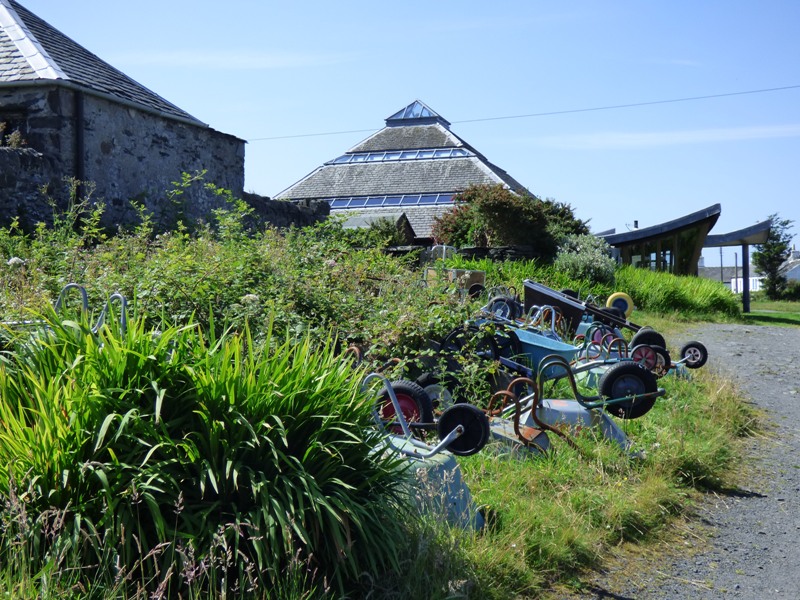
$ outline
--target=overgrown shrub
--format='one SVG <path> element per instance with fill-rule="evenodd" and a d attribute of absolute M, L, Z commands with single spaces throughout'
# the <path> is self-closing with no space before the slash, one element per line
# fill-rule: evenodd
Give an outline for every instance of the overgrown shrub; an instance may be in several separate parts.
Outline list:
<path fill-rule="evenodd" d="M 575 218 L 569 205 L 549 200 L 543 200 L 528 194 L 517 194 L 499 184 L 495 185 L 474 185 L 454 196 L 455 208 L 435 220 L 432 232 L 434 238 L 439 242 L 460 247 L 467 246 L 492 246 L 523 245 L 533 247 L 542 259 L 549 262 L 555 255 L 557 245 L 563 235 L 589 232 L 586 224 Z"/>
<path fill-rule="evenodd" d="M 560 245 L 554 264 L 555 269 L 564 273 L 573 279 L 590 283 L 607 284 L 613 284 L 617 263 L 610 255 L 610 248 L 607 242 L 603 239 L 590 234 L 567 235 Z"/>

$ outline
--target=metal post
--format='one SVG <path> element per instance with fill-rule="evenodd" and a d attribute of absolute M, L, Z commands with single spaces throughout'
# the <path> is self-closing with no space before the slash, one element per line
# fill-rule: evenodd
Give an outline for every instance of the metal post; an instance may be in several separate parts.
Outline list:
<path fill-rule="evenodd" d="M 736 288 L 735 293 L 739 293 L 738 278 L 738 257 L 737 253 L 734 253 L 735 263 L 735 265 L 734 278 L 731 280 L 736 282 Z"/>
<path fill-rule="evenodd" d="M 721 245 L 720 247 L 720 282 L 724 284 L 723 267 L 723 250 Z"/>
<path fill-rule="evenodd" d="M 742 261 L 743 271 L 743 297 L 742 297 L 743 313 L 750 313 L 750 291 L 749 248 L 749 244 L 743 244 L 742 249 L 743 263 Z"/>

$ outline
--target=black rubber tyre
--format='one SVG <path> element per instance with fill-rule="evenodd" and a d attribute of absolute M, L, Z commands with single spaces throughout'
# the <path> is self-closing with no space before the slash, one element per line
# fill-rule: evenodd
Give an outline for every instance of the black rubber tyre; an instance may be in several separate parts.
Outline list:
<path fill-rule="evenodd" d="M 629 396 L 638 396 L 657 391 L 657 382 L 654 373 L 631 361 L 622 361 L 610 366 L 600 379 L 598 388 L 601 395 L 612 400 Z M 653 407 L 657 398 L 651 397 L 649 398 L 634 398 L 627 401 L 610 404 L 605 407 L 610 414 L 625 419 L 633 419 L 643 416 Z"/>
<path fill-rule="evenodd" d="M 490 313 L 502 319 L 513 320 L 520 316 L 521 309 L 519 303 L 515 298 L 505 295 L 501 295 L 491 299 L 487 305 L 486 310 Z"/>
<path fill-rule="evenodd" d="M 434 422 L 433 409 L 431 399 L 421 386 L 414 382 L 405 380 L 401 380 L 390 383 L 394 392 L 407 423 L 423 423 L 430 424 Z M 384 389 L 377 399 L 378 412 L 383 421 L 392 421 L 396 413 L 388 391 Z M 391 430 L 396 433 L 402 431 L 398 425 L 391 425 Z"/>
<path fill-rule="evenodd" d="M 660 377 L 667 374 L 672 365 L 671 356 L 669 352 L 666 348 L 658 346 L 652 346 L 652 347 L 656 354 L 657 358 L 656 366 L 652 370 L 657 377 Z"/>
<path fill-rule="evenodd" d="M 469 456 L 478 452 L 486 445 L 490 436 L 490 427 L 488 418 L 484 412 L 471 404 L 456 404 L 444 411 L 437 423 L 437 432 L 440 439 L 444 438 L 459 425 L 464 426 L 464 433 L 450 443 L 447 449 L 452 453 L 459 456 Z"/>
<path fill-rule="evenodd" d="M 690 341 L 683 345 L 680 352 L 681 358 L 686 360 L 683 363 L 687 368 L 696 369 L 705 365 L 708 359 L 708 352 L 706 348 L 701 342 L 695 341 Z"/>
<path fill-rule="evenodd" d="M 598 313 L 593 316 L 593 319 L 611 327 L 618 327 L 620 323 L 626 323 L 626 318 L 624 312 L 615 307 L 604 307 L 599 309 Z"/>
<path fill-rule="evenodd" d="M 457 378 L 450 373 L 445 374 L 441 376 L 430 372 L 426 372 L 419 376 L 415 381 L 426 393 L 431 401 L 434 414 L 445 410 L 457 402 L 459 382 Z"/>
<path fill-rule="evenodd" d="M 488 360 L 496 360 L 499 356 L 499 349 L 494 338 L 473 325 L 466 328 L 461 327 L 457 328 L 450 332 L 444 339 L 441 346 L 441 350 L 446 353 L 458 353 L 462 354 L 470 352 Z"/>
<path fill-rule="evenodd" d="M 629 347 L 634 347 L 638 345 L 643 344 L 665 348 L 666 344 L 665 338 L 658 332 L 651 328 L 641 328 L 632 338 Z"/>
<path fill-rule="evenodd" d="M 476 283 L 470 286 L 467 291 L 467 294 L 470 299 L 477 299 L 485 291 L 485 287 L 482 284 Z"/>

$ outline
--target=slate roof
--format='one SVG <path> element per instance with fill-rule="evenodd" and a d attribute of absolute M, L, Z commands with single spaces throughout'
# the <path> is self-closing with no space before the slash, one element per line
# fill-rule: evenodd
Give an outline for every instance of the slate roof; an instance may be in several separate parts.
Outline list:
<path fill-rule="evenodd" d="M 402 161 L 391 163 L 365 163 L 341 165 L 325 165 L 278 196 L 294 199 L 312 198 L 316 199 L 351 196 L 370 196 L 398 194 L 440 193 L 447 192 L 452 193 L 463 190 L 471 184 L 494 184 L 506 183 L 477 158 L 436 159 L 425 161 Z"/>
<path fill-rule="evenodd" d="M 506 172 L 490 162 L 477 150 L 451 131 L 448 122 L 419 100 L 415 101 L 386 119 L 386 126 L 351 148 L 339 160 L 350 160 L 345 157 L 358 157 L 360 161 L 340 162 L 334 159 L 319 167 L 307 176 L 278 194 L 276 198 L 299 200 L 303 199 L 330 200 L 346 197 L 400 196 L 418 194 L 439 194 L 451 196 L 475 184 L 502 185 L 520 194 L 526 189 Z M 429 238 L 434 218 L 450 208 L 453 204 L 439 205 L 401 206 L 418 237 Z M 428 151 L 413 158 L 381 157 L 379 153 L 405 151 L 420 150 Z M 368 212 L 397 212 L 398 206 L 390 208 L 362 208 L 341 210 Z M 457 153 L 433 156 L 437 149 L 464 149 Z M 333 209 L 331 215 L 341 211 Z"/>
<path fill-rule="evenodd" d="M 436 217 L 439 217 L 453 207 L 449 205 L 439 206 L 417 206 L 403 207 L 402 213 L 404 214 L 415 233 L 416 237 L 429 237 Z M 346 215 L 355 213 L 364 218 L 364 223 L 367 224 L 372 221 L 384 218 L 395 220 L 398 214 L 397 209 L 381 209 L 347 209 L 331 210 L 330 215 Z"/>
<path fill-rule="evenodd" d="M 152 112 L 205 126 L 202 122 L 119 71 L 41 19 L 14 0 L 0 0 L 0 86 L 24 83 L 58 83 L 74 85 L 89 91 L 139 106 Z"/>

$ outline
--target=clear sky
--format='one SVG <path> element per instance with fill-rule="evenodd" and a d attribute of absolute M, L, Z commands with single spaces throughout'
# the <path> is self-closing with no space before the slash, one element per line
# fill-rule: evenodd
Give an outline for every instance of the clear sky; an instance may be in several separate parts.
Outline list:
<path fill-rule="evenodd" d="M 796 222 L 791 232 L 800 232 L 800 3 L 796 0 L 544 1 L 385 1 L 155 0 L 20 0 L 22 4 L 95 54 L 212 127 L 247 140 L 245 190 L 271 197 L 384 126 L 384 119 L 418 98 L 453 124 L 451 129 L 535 194 L 567 203 L 596 231 L 654 225 L 718 203 L 723 211 L 712 233 L 726 233 L 764 220 L 774 213 Z M 705 251 L 706 266 L 719 266 L 719 249 Z M 733 265 L 735 248 L 725 250 L 725 265 Z"/>

